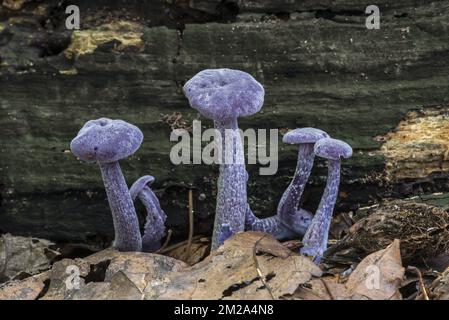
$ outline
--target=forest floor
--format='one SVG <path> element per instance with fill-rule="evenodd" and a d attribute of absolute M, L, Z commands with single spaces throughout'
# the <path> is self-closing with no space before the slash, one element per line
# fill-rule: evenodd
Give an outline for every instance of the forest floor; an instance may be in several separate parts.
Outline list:
<path fill-rule="evenodd" d="M 449 215 L 446 208 L 425 203 L 425 198 L 410 200 L 392 200 L 359 210 L 356 216 L 351 213 L 339 214 L 333 221 L 328 249 L 320 265 L 315 265 L 310 258 L 297 254 L 302 242 L 295 240 L 280 242 L 267 234 L 249 231 L 237 234 L 226 241 L 224 245 L 210 254 L 210 238 L 198 235 L 188 240 L 168 245 L 169 241 L 156 253 L 127 252 L 123 253 L 108 249 L 91 254 L 87 247 L 68 245 L 62 247 L 46 240 L 13 236 L 6 234 L 0 238 L 0 272 L 0 299 L 42 299 L 46 300 L 73 299 L 234 299 L 340 300 L 353 299 L 395 300 L 399 299 L 416 300 L 449 299 Z M 431 201 L 444 202 L 444 195 L 434 195 Z"/>

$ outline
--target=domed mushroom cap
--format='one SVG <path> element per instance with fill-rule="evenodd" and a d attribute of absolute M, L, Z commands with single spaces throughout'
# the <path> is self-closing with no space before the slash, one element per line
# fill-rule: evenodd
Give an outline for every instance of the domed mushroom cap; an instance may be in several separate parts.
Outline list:
<path fill-rule="evenodd" d="M 340 159 L 341 157 L 348 158 L 352 156 L 353 151 L 350 145 L 343 141 L 336 139 L 329 138 L 325 138 L 320 140 L 315 144 L 314 148 L 314 152 L 316 155 L 327 159 L 336 160 Z"/>
<path fill-rule="evenodd" d="M 321 139 L 330 137 L 325 131 L 319 129 L 306 127 L 308 128 L 300 128 L 290 131 L 284 135 L 283 140 L 284 143 L 293 144 L 314 143 Z"/>
<path fill-rule="evenodd" d="M 154 177 L 150 175 L 147 175 L 140 178 L 134 182 L 130 189 L 130 193 L 133 201 L 135 201 L 137 197 L 144 187 L 148 185 L 149 187 L 155 180 L 155 178 Z"/>
<path fill-rule="evenodd" d="M 104 162 L 102 163 L 114 162 L 132 155 L 141 145 L 143 138 L 143 134 L 139 128 L 122 120 L 113 120 L 106 118 L 100 118 L 100 119 L 88 121 L 81 129 L 76 137 L 72 141 L 70 147 L 73 154 L 82 160 L 88 162 Z"/>
<path fill-rule="evenodd" d="M 206 69 L 197 74 L 184 85 L 183 90 L 190 103 L 191 107 L 199 111 L 205 117 L 215 120 L 225 120 L 252 115 L 260 110 L 264 101 L 264 90 L 261 84 L 254 79 L 251 75 L 243 71 L 228 69 Z"/>

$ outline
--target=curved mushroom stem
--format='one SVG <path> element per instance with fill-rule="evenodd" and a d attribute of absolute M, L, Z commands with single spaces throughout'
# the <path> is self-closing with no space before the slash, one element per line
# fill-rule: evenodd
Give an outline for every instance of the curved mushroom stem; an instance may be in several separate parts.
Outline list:
<path fill-rule="evenodd" d="M 142 245 L 141 238 L 137 216 L 128 188 L 118 162 L 113 162 L 111 163 L 99 163 L 110 207 L 112 214 L 115 233 L 114 248 L 120 251 L 141 251 Z"/>
<path fill-rule="evenodd" d="M 246 213 L 246 229 L 265 232 L 273 235 L 276 239 L 281 240 L 288 238 L 293 238 L 298 236 L 302 237 L 305 233 L 311 222 L 312 218 L 312 214 L 304 209 L 298 209 L 292 217 L 294 224 L 287 225 L 280 219 L 279 215 L 275 215 L 267 218 L 261 219 L 256 217 L 248 205 Z"/>
<path fill-rule="evenodd" d="M 294 176 L 290 184 L 282 196 L 277 209 L 277 213 L 280 219 L 287 225 L 292 225 L 293 221 L 291 220 L 294 218 L 299 205 L 299 201 L 303 193 L 306 183 L 309 178 L 314 162 L 314 144 L 310 143 L 305 144 L 300 144 L 299 147 L 297 164 Z"/>
<path fill-rule="evenodd" d="M 328 174 L 326 186 L 316 213 L 312 220 L 312 222 L 303 239 L 303 247 L 300 252 L 303 254 L 313 257 L 315 262 L 319 263 L 327 247 L 328 235 L 332 218 L 334 207 L 337 199 L 340 180 L 340 160 L 328 160 Z"/>
<path fill-rule="evenodd" d="M 245 215 L 247 204 L 247 174 L 244 161 L 244 153 L 240 133 L 238 129 L 237 119 L 234 118 L 227 121 L 214 121 L 215 127 L 220 132 L 221 142 L 221 157 L 220 174 L 218 180 L 218 187 L 216 213 L 212 238 L 211 250 L 215 250 L 224 242 L 225 238 L 222 234 L 223 232 L 223 225 L 229 224 L 230 235 L 239 232 L 244 231 L 245 221 Z"/>
<path fill-rule="evenodd" d="M 159 201 L 153 191 L 147 186 L 145 186 L 138 195 L 138 197 L 145 207 L 147 212 L 146 222 L 144 228 L 144 234 L 142 237 L 142 252 L 153 252 L 157 250 L 161 247 L 161 241 L 165 234 L 165 226 L 166 216 L 165 212 L 161 209 Z"/>
<path fill-rule="evenodd" d="M 270 233 L 278 239 L 282 239 L 297 236 L 303 236 L 310 224 L 312 215 L 307 211 L 299 208 L 299 201 L 301 197 L 308 179 L 312 170 L 315 155 L 313 149 L 314 143 L 299 144 L 298 159 L 294 176 L 291 182 L 281 198 L 277 210 L 277 215 L 263 219 L 257 218 L 248 206 L 246 213 L 246 227 L 250 229 Z"/>
<path fill-rule="evenodd" d="M 277 234 L 281 231 L 282 227 L 277 215 L 261 219 L 255 216 L 248 204 L 246 212 L 246 219 L 245 221 L 246 229 L 268 233 L 273 235 Z"/>

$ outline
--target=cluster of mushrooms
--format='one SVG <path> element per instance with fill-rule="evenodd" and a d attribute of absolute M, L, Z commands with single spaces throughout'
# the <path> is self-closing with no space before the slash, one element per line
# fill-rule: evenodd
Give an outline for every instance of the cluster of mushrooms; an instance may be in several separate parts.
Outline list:
<path fill-rule="evenodd" d="M 300 252 L 311 257 L 318 264 L 327 246 L 328 234 L 339 187 L 341 158 L 349 158 L 352 154 L 352 148 L 346 143 L 340 140 L 330 138 L 326 132 L 313 128 L 301 128 L 290 131 L 283 138 L 284 143 L 299 145 L 298 160 L 294 177 L 280 200 L 276 215 L 261 220 L 253 214 L 247 201 L 247 186 L 248 174 L 245 167 L 243 146 L 238 126 L 237 118 L 252 115 L 260 110 L 264 101 L 264 88 L 250 74 L 241 71 L 229 69 L 208 69 L 200 72 L 187 82 L 183 88 L 191 106 L 204 116 L 213 120 L 215 127 L 223 138 L 219 145 L 221 161 L 217 190 L 216 211 L 211 250 L 215 250 L 228 238 L 234 234 L 246 230 L 254 230 L 269 233 L 278 239 L 295 238 L 302 238 L 303 247 Z M 125 121 L 103 118 L 86 122 L 71 143 L 71 152 L 83 161 L 99 164 L 113 218 L 115 233 L 114 248 L 120 251 L 135 251 L 154 252 L 160 248 L 162 239 L 165 235 L 165 227 L 166 215 L 151 187 L 155 177 L 147 176 L 140 178 L 128 189 L 118 161 L 131 155 L 138 149 L 143 139 L 143 135 L 139 128 Z M 313 166 L 315 155 L 328 160 L 328 171 L 327 184 L 315 215 L 299 207 L 298 205 Z M 141 235 L 134 203 L 138 198 L 148 211 L 143 236 Z"/>

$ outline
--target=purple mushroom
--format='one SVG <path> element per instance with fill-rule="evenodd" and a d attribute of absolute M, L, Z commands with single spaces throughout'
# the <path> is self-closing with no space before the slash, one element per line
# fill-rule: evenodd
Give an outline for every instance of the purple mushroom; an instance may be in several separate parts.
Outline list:
<path fill-rule="evenodd" d="M 219 239 L 219 243 L 224 243 L 225 240 L 231 237 L 234 233 L 231 228 L 229 224 L 230 223 L 223 223 L 221 226 L 221 235 L 220 233 L 221 238 Z"/>
<path fill-rule="evenodd" d="M 225 233 L 231 235 L 237 232 L 244 231 L 247 202 L 247 173 L 245 168 L 243 147 L 238 127 L 237 118 L 252 115 L 261 109 L 264 99 L 264 88 L 252 76 L 247 73 L 238 70 L 224 69 L 208 69 L 200 72 L 185 84 L 183 90 L 191 106 L 207 118 L 212 119 L 221 139 L 220 175 L 218 181 L 216 214 L 212 239 L 212 250 L 217 249 L 225 239 L 223 235 L 223 225 L 230 224 Z"/>
<path fill-rule="evenodd" d="M 130 189 L 130 194 L 133 201 L 136 201 L 137 197 L 142 202 L 146 209 L 147 213 L 146 222 L 144 228 L 144 234 L 142 237 L 142 252 L 153 252 L 161 248 L 161 240 L 165 235 L 165 222 L 167 217 L 164 211 L 161 209 L 159 201 L 150 187 L 154 180 L 154 176 L 146 175 L 134 182 Z"/>
<path fill-rule="evenodd" d="M 247 212 L 247 228 L 269 233 L 280 239 L 304 235 L 312 220 L 312 214 L 306 210 L 299 208 L 299 202 L 312 169 L 315 155 L 313 149 L 315 143 L 320 139 L 330 137 L 327 133 L 319 129 L 311 128 L 298 128 L 287 133 L 283 138 L 283 143 L 294 144 L 299 144 L 298 158 L 295 173 L 293 179 L 283 195 L 279 203 L 276 216 L 271 217 L 264 219 L 259 219 L 254 216 L 249 206 Z"/>
<path fill-rule="evenodd" d="M 299 202 L 305 187 L 306 183 L 309 178 L 314 162 L 314 144 L 321 139 L 330 137 L 327 133 L 319 129 L 313 128 L 300 128 L 291 131 L 284 135 L 283 142 L 289 144 L 298 144 L 299 146 L 297 164 L 293 179 L 281 198 L 277 209 L 277 213 L 283 223 L 292 228 L 294 232 L 300 233 L 303 229 L 301 224 L 297 225 L 297 221 L 301 222 L 301 219 L 298 220 L 298 215 L 301 216 L 305 211 L 298 208 Z M 306 218 L 310 218 L 309 212 L 306 211 Z"/>
<path fill-rule="evenodd" d="M 313 215 L 308 211 L 301 208 L 295 211 L 295 214 L 291 215 L 291 219 L 295 224 L 288 225 L 282 221 L 279 215 L 275 215 L 270 217 L 261 219 L 255 216 L 248 204 L 246 214 L 246 229 L 255 231 L 259 231 L 271 234 L 277 239 L 280 240 L 297 237 L 302 237 L 311 223 Z"/>
<path fill-rule="evenodd" d="M 131 155 L 139 148 L 143 139 L 143 135 L 139 128 L 122 120 L 113 120 L 106 118 L 100 118 L 100 119 L 88 121 L 81 129 L 78 134 L 71 142 L 70 148 L 73 154 L 82 160 L 87 162 L 99 164 L 113 218 L 115 233 L 114 248 L 120 251 L 140 251 L 142 246 L 138 220 L 132 200 L 118 161 Z"/>
<path fill-rule="evenodd" d="M 341 158 L 348 158 L 352 156 L 352 148 L 346 143 L 340 140 L 329 138 L 320 139 L 315 145 L 314 150 L 315 155 L 323 158 L 328 159 L 328 175 L 325 189 L 316 213 L 312 220 L 311 224 L 303 238 L 303 247 L 300 253 L 313 257 L 315 262 L 319 263 L 323 254 L 327 248 L 328 235 L 334 207 L 337 199 L 340 179 L 340 170 Z"/>

